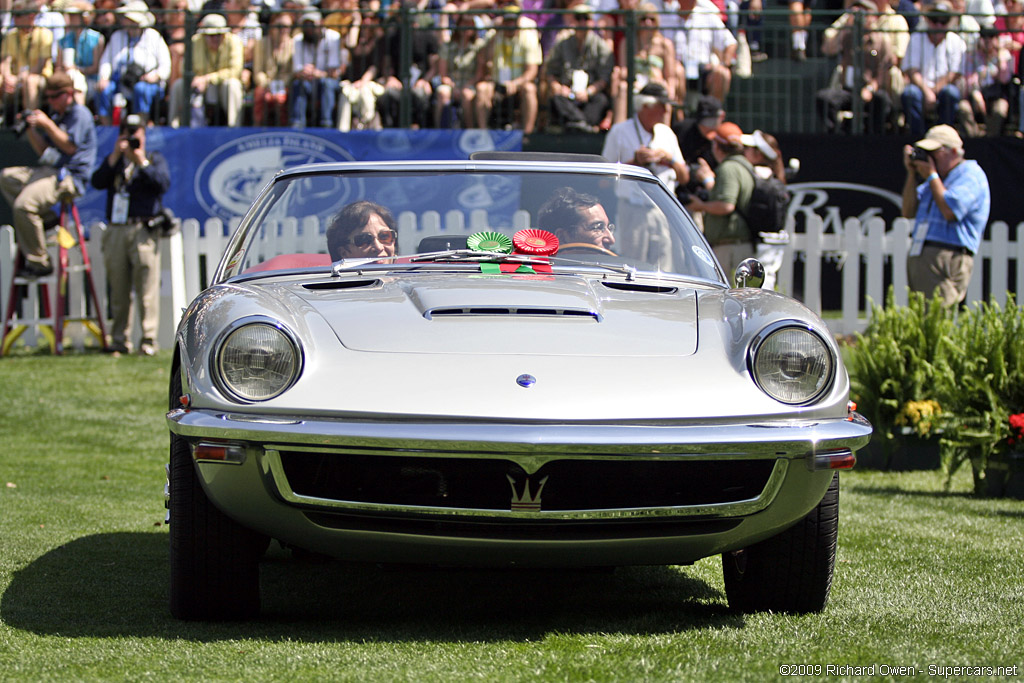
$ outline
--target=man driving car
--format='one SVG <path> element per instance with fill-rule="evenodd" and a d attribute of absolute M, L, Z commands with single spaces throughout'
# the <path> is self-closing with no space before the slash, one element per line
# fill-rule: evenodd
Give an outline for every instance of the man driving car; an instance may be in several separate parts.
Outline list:
<path fill-rule="evenodd" d="M 611 249 L 615 242 L 615 226 L 610 221 L 604 208 L 595 196 L 577 192 L 569 187 L 562 187 L 540 209 L 538 215 L 539 226 L 554 233 L 558 237 L 560 244 L 560 252 L 575 248 L 588 248 L 613 253 Z"/>

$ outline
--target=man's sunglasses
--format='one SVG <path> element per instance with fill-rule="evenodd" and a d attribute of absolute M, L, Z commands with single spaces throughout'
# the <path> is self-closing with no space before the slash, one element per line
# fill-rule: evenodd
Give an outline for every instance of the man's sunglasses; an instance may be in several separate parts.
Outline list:
<path fill-rule="evenodd" d="M 375 235 L 363 232 L 355 235 L 350 240 L 353 245 L 360 248 L 364 248 L 372 245 L 375 239 L 383 245 L 390 245 L 394 244 L 397 238 L 397 232 L 393 230 L 384 230 Z"/>

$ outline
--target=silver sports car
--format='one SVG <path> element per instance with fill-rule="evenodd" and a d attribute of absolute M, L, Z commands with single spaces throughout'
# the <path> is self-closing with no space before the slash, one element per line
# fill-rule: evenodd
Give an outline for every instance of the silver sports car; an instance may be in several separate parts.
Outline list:
<path fill-rule="evenodd" d="M 838 523 L 838 470 L 851 468 L 872 427 L 850 407 L 848 377 L 826 324 L 795 300 L 758 288 L 764 272 L 752 258 L 726 275 L 693 221 L 662 182 L 646 170 L 624 165 L 495 155 L 460 162 L 346 163 L 307 166 L 278 173 L 242 220 L 204 292 L 190 304 L 177 331 L 167 419 L 171 434 L 167 490 L 171 543 L 171 610 L 176 617 L 195 619 L 245 618 L 259 612 L 258 562 L 272 538 L 286 548 L 355 560 L 443 565 L 581 567 L 689 563 L 721 553 L 728 602 L 736 610 L 814 611 L 824 609 L 831 587 Z"/>

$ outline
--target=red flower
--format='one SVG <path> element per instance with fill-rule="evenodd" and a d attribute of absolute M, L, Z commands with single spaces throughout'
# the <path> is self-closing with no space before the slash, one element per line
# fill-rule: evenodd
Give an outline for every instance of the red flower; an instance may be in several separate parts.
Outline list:
<path fill-rule="evenodd" d="M 1009 418 L 1009 424 L 1012 432 L 1010 436 L 1007 440 L 1009 445 L 1014 445 L 1020 441 L 1024 441 L 1024 413 L 1011 415 Z"/>

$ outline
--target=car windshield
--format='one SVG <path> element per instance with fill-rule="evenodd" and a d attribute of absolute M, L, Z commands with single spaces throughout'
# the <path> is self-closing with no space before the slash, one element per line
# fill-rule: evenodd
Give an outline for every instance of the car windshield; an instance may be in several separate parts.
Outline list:
<path fill-rule="evenodd" d="M 262 194 L 240 226 L 223 259 L 217 279 L 334 266 L 337 273 L 352 265 L 380 264 L 392 269 L 422 269 L 427 263 L 487 270 L 486 263 L 499 263 L 504 273 L 517 260 L 541 259 L 557 272 L 585 267 L 675 275 L 718 283 L 723 282 L 711 253 L 697 227 L 664 186 L 655 179 L 602 164 L 603 172 L 566 165 L 559 168 L 494 166 L 478 163 L 461 166 L 441 165 L 435 168 L 361 168 L 350 171 L 340 165 L 280 175 Z"/>

